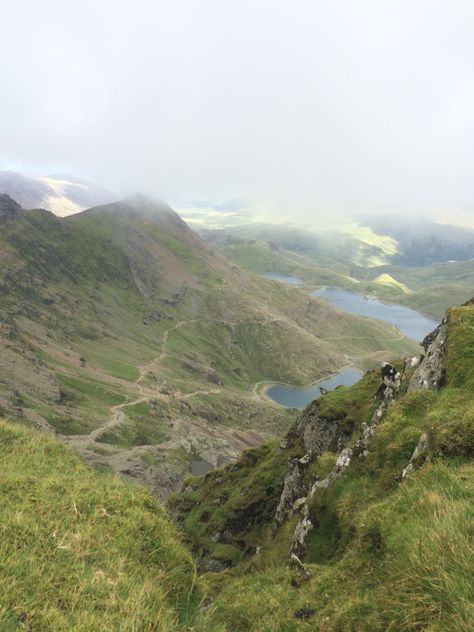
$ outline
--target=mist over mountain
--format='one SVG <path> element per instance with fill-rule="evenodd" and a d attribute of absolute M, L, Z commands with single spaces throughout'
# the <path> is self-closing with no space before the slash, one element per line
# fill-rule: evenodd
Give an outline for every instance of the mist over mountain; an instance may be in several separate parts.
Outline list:
<path fill-rule="evenodd" d="M 220 201 L 243 196 L 278 217 L 310 223 L 364 210 L 418 213 L 435 208 L 473 210 L 473 126 L 474 94 L 472 78 L 474 6 L 466 0 L 380 3 L 373 0 L 299 3 L 244 0 L 232 8 L 218 0 L 204 0 L 205 9 L 192 0 L 173 3 L 139 0 L 135 10 L 124 0 L 115 1 L 114 7 L 89 0 L 73 5 L 56 0 L 24 1 L 4 4 L 2 18 L 8 26 L 1 40 L 0 84 L 4 87 L 0 108 L 1 167 L 24 172 L 39 168 L 41 173 L 86 173 L 91 181 L 117 183 L 120 189 L 141 191 L 173 201 L 183 197 Z"/>
<path fill-rule="evenodd" d="M 67 174 L 54 174 L 46 176 L 32 177 L 11 171 L 0 171 L 0 193 L 7 194 L 25 208 L 44 208 L 51 211 L 61 217 L 77 213 L 87 208 L 115 200 L 118 196 L 104 187 L 88 182 Z"/>

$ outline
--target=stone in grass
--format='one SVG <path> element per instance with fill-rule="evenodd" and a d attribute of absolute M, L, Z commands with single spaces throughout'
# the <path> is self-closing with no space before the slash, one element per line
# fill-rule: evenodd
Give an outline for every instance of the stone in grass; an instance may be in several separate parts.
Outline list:
<path fill-rule="evenodd" d="M 315 614 L 316 610 L 312 608 L 307 607 L 303 607 L 293 612 L 293 614 L 294 618 L 301 619 L 307 619 L 311 617 Z"/>

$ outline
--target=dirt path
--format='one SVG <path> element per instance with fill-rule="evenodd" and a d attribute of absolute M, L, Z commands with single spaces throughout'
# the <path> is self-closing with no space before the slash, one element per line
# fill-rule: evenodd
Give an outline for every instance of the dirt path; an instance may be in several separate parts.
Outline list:
<path fill-rule="evenodd" d="M 163 394 L 148 387 L 144 387 L 141 383 L 146 374 L 159 366 L 167 354 L 167 343 L 172 332 L 186 325 L 198 322 L 209 323 L 220 323 L 232 327 L 251 324 L 256 324 L 264 326 L 276 322 L 288 322 L 286 317 L 236 322 L 223 319 L 199 319 L 182 320 L 168 329 L 164 333 L 159 355 L 147 364 L 138 367 L 139 376 L 134 382 L 141 397 L 110 407 L 110 418 L 102 425 L 85 435 L 71 435 L 65 436 L 66 441 L 77 447 L 85 446 L 89 443 L 94 443 L 107 431 L 118 427 L 123 423 L 125 416 L 123 410 L 128 407 L 155 399 L 170 400 L 172 396 Z M 219 394 L 222 390 L 218 388 L 196 390 L 190 393 L 173 396 L 176 400 L 185 401 L 199 395 Z M 265 394 L 262 385 L 276 383 L 271 380 L 266 380 L 255 383 L 252 390 L 252 398 L 267 402 L 271 401 Z M 320 342 L 341 339 L 373 339 L 369 337 L 345 336 L 318 338 Z M 391 342 L 403 339 L 405 335 L 401 334 L 397 337 L 392 339 L 376 339 L 380 342 Z M 309 387 L 332 376 L 328 376 L 314 381 L 305 388 Z M 354 365 L 354 361 L 340 368 L 339 372 Z M 310 331 L 305 330 L 306 334 L 312 335 Z M 42 425 L 37 419 L 37 424 Z"/>
<path fill-rule="evenodd" d="M 125 417 L 123 409 L 143 402 L 147 402 L 151 399 L 163 399 L 169 401 L 170 396 L 164 394 L 142 386 L 140 383 L 144 377 L 151 369 L 156 368 L 167 354 L 166 347 L 169 336 L 172 332 L 185 325 L 202 320 L 208 322 L 220 322 L 232 325 L 236 325 L 227 321 L 213 319 L 194 319 L 190 320 L 183 320 L 166 330 L 163 336 L 160 354 L 149 363 L 139 367 L 139 376 L 134 383 L 138 388 L 139 393 L 142 397 L 113 406 L 110 409 L 111 416 L 105 423 L 87 434 L 81 435 L 64 435 L 65 440 L 76 447 L 82 446 L 83 447 L 90 443 L 94 443 L 107 431 L 120 426 L 123 422 Z M 220 388 L 198 390 L 187 394 L 177 395 L 175 399 L 183 401 L 198 395 L 216 394 L 221 392 Z M 37 420 L 38 425 L 41 425 Z"/>

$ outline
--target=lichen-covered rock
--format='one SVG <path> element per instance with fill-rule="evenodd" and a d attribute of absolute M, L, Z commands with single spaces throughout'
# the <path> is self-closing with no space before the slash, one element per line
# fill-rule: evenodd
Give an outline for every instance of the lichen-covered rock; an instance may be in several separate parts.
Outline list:
<path fill-rule="evenodd" d="M 422 361 L 414 373 L 408 386 L 408 392 L 419 391 L 417 390 L 438 388 L 443 384 L 444 378 L 444 356 L 447 333 L 447 323 L 444 319 L 435 331 L 427 336 L 423 342 L 424 346 L 431 342 L 426 348 L 426 354 Z"/>
<path fill-rule="evenodd" d="M 205 570 L 208 572 L 221 572 L 226 569 L 225 568 L 224 564 L 218 560 L 216 559 L 211 559 L 206 562 L 205 566 Z"/>
<path fill-rule="evenodd" d="M 302 443 L 306 454 L 300 459 L 290 459 L 284 481 L 282 493 L 276 510 L 273 522 L 273 528 L 277 529 L 285 520 L 292 510 L 296 500 L 307 493 L 303 483 L 304 476 L 307 468 L 314 460 L 330 447 L 331 443 L 335 440 L 341 419 L 328 419 L 318 413 L 318 400 L 315 400 L 300 416 L 280 444 L 280 449 L 286 449 L 291 442 L 298 438 Z M 343 447 L 350 435 L 346 434 L 340 436 L 337 444 Z"/>
<path fill-rule="evenodd" d="M 282 524 L 293 507 L 295 500 L 302 496 L 305 492 L 303 481 L 306 470 L 310 460 L 304 457 L 301 459 L 294 458 L 289 460 L 287 472 L 284 479 L 283 488 L 278 505 L 275 512 L 273 524 L 275 530 Z"/>
<path fill-rule="evenodd" d="M 324 479 L 316 481 L 311 487 L 301 511 L 302 516 L 296 526 L 290 550 L 290 557 L 293 553 L 299 557 L 303 557 L 306 551 L 306 538 L 314 526 L 309 516 L 308 502 L 319 489 L 328 488 L 336 480 L 342 477 L 354 457 L 365 456 L 368 452 L 368 444 L 376 429 L 383 418 L 388 408 L 392 405 L 400 391 L 402 380 L 402 374 L 397 371 L 393 365 L 384 362 L 381 368 L 381 384 L 376 395 L 382 400 L 375 411 L 369 424 L 363 424 L 359 438 L 353 448 L 345 448 L 340 452 L 334 467 Z"/>
<path fill-rule="evenodd" d="M 314 527 L 312 522 L 309 517 L 309 512 L 306 503 L 302 508 L 302 517 L 296 525 L 290 550 L 290 556 L 295 555 L 299 558 L 303 557 L 306 551 L 306 541 L 307 537 Z"/>
<path fill-rule="evenodd" d="M 430 444 L 428 434 L 425 432 L 423 432 L 420 437 L 417 445 L 411 457 L 409 462 L 402 472 L 402 479 L 404 479 L 411 474 L 415 467 L 422 459 L 428 452 L 430 448 Z"/>
<path fill-rule="evenodd" d="M 336 419 L 328 419 L 319 414 L 318 398 L 312 402 L 312 403 L 301 415 L 297 420 L 287 436 L 286 443 L 288 443 L 288 436 L 297 436 L 302 438 L 305 452 L 310 454 L 314 457 L 327 450 L 329 446 L 336 434 L 340 421 Z"/>

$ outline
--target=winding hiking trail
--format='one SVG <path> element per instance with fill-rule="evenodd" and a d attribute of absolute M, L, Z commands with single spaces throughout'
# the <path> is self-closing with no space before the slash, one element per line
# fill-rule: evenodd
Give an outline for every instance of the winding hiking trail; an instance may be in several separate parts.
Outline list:
<path fill-rule="evenodd" d="M 166 347 L 169 336 L 172 332 L 183 326 L 206 319 L 192 319 L 181 321 L 164 332 L 163 337 L 160 354 L 150 362 L 145 365 L 138 366 L 139 376 L 134 383 L 138 388 L 139 393 L 141 397 L 110 407 L 111 416 L 104 424 L 96 428 L 87 434 L 75 435 L 64 435 L 65 440 L 76 448 L 97 442 L 100 437 L 108 431 L 120 426 L 123 422 L 125 417 L 124 409 L 152 399 L 162 399 L 168 402 L 171 397 L 148 387 L 144 387 L 141 382 L 147 373 L 158 366 L 167 354 Z M 182 400 L 187 400 L 195 396 L 200 395 L 216 394 L 221 392 L 221 389 L 201 389 L 188 394 L 175 395 L 173 399 Z M 47 424 L 46 430 L 54 432 L 54 429 Z M 227 322 L 214 319 L 207 319 L 212 322 Z"/>
<path fill-rule="evenodd" d="M 217 394 L 221 392 L 220 388 L 201 389 L 188 393 L 168 395 L 141 383 L 148 373 L 157 369 L 168 354 L 167 346 L 170 335 L 178 329 L 196 322 L 209 323 L 220 323 L 233 327 L 251 324 L 255 324 L 264 326 L 277 322 L 289 322 L 288 318 L 280 315 L 276 318 L 269 316 L 260 320 L 254 320 L 235 322 L 223 319 L 213 319 L 197 318 L 179 321 L 164 332 L 159 355 L 146 364 L 138 367 L 139 375 L 133 384 L 137 387 L 140 397 L 110 407 L 110 418 L 102 425 L 92 430 L 89 434 L 79 435 L 65 435 L 66 441 L 77 447 L 97 442 L 104 433 L 120 426 L 125 418 L 124 409 L 154 399 L 168 401 L 172 398 L 176 400 L 185 401 L 199 395 Z M 270 379 L 255 383 L 252 390 L 252 399 L 269 402 L 273 401 L 265 395 L 265 390 L 261 385 L 276 383 Z M 318 337 L 319 342 L 325 342 L 330 340 L 357 339 L 369 339 L 370 337 L 350 336 Z M 375 339 L 381 342 L 393 342 L 401 340 L 405 337 L 401 332 L 397 337 L 384 339 Z M 350 363 L 342 367 L 339 371 L 355 365 L 351 360 Z M 327 378 L 323 377 L 311 383 L 309 386 Z M 307 335 L 316 336 L 305 329 Z"/>

